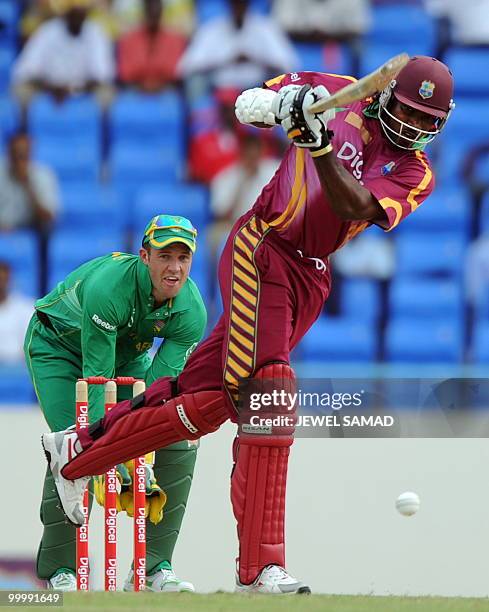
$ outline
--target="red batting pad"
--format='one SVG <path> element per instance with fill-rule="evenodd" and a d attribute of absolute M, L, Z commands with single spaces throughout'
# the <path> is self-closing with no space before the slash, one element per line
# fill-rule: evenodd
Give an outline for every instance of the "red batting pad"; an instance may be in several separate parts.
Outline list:
<path fill-rule="evenodd" d="M 231 496 L 234 514 L 238 524 L 238 534 L 240 546 L 239 555 L 239 579 L 244 585 L 253 582 L 264 566 L 272 563 L 285 567 L 285 552 L 284 529 L 286 486 L 289 447 L 272 447 L 256 446 L 240 443 L 236 462 L 231 481 Z"/>
<path fill-rule="evenodd" d="M 102 435 L 93 442 L 90 447 L 78 455 L 62 469 L 64 478 L 73 479 L 88 475 L 102 474 L 115 465 L 173 443 L 188 439 L 198 439 L 203 435 L 217 430 L 221 424 L 229 418 L 229 414 L 222 391 L 202 391 L 194 394 L 185 394 L 171 399 L 159 406 L 144 406 L 121 415 L 118 419 L 111 422 Z"/>

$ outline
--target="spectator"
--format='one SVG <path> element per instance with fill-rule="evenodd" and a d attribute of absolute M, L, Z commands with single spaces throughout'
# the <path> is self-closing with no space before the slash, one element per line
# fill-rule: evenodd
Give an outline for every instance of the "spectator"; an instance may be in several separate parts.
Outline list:
<path fill-rule="evenodd" d="M 299 42 L 319 43 L 323 44 L 328 43 L 324 50 L 324 62 L 329 65 L 337 63 L 339 54 L 338 43 L 344 43 L 348 45 L 351 55 L 351 73 L 355 75 L 359 74 L 360 60 L 363 46 L 361 37 L 365 34 L 370 25 L 370 0 L 302 0 L 298 2 L 294 0 L 273 0 L 273 15 L 277 22 L 292 39 Z"/>
<path fill-rule="evenodd" d="M 443 23 L 445 19 L 449 28 L 449 38 L 445 44 L 470 45 L 489 45 L 489 0 L 480 0 L 469 2 L 460 2 L 460 0 L 425 0 L 428 10 Z"/>
<path fill-rule="evenodd" d="M 395 257 L 394 246 L 392 242 L 388 237 L 374 233 L 363 234 L 353 239 L 340 250 L 333 258 L 335 270 L 345 278 L 359 277 L 385 281 L 389 280 L 392 276 L 395 270 Z"/>
<path fill-rule="evenodd" d="M 22 363 L 24 359 L 23 350 L 23 341 L 28 324 L 32 314 L 34 302 L 28 298 L 20 294 L 10 293 L 11 267 L 6 261 L 0 261 L 0 335 L 1 339 L 0 346 L 0 363 L 7 364 Z"/>
<path fill-rule="evenodd" d="M 217 90 L 211 100 L 207 100 L 204 108 L 194 109 L 191 120 L 191 135 L 189 150 L 189 175 L 192 179 L 206 183 L 210 183 L 214 177 L 222 171 L 238 161 L 240 156 L 240 135 L 244 129 L 236 119 L 234 106 L 239 91 L 231 88 Z M 268 157 L 275 157 L 283 149 L 283 142 L 274 130 L 263 131 L 261 136 L 264 147 L 264 154 Z"/>
<path fill-rule="evenodd" d="M 342 40 L 349 40 L 360 36 L 365 33 L 370 24 L 370 0 L 302 0 L 298 2 L 294 0 L 273 0 L 273 15 L 280 25 L 294 40 L 312 42 L 324 42 L 331 39 Z"/>
<path fill-rule="evenodd" d="M 208 85 L 219 88 L 224 87 L 232 87 L 241 89 L 254 86 L 272 76 L 298 68 L 298 61 L 294 49 L 286 36 L 271 17 L 256 14 L 249 10 L 249 0 L 228 0 L 230 14 L 212 19 L 200 26 L 182 59 L 179 68 L 182 78 L 189 79 L 189 92 L 192 97 L 198 94 L 202 88 Z"/>
<path fill-rule="evenodd" d="M 148 93 L 159 91 L 177 82 L 178 78 L 176 71 L 176 67 L 184 51 L 186 44 L 186 38 L 182 35 L 165 28 L 161 25 L 162 5 L 162 0 L 141 0 L 144 7 L 144 24 L 139 28 L 126 34 L 120 39 L 119 46 L 118 72 L 120 80 L 125 84 L 135 86 Z"/>
<path fill-rule="evenodd" d="M 39 289 L 41 293 L 46 289 L 47 279 L 47 245 L 52 224 L 59 210 L 59 189 L 56 177 L 50 168 L 31 161 L 31 141 L 29 136 L 26 132 L 18 131 L 11 136 L 8 143 L 8 156 L 0 165 L 0 231 L 8 231 L 21 228 L 32 228 L 37 231 L 39 238 L 39 250 L 40 270 Z"/>
<path fill-rule="evenodd" d="M 279 162 L 275 159 L 265 158 L 263 140 L 255 133 L 246 132 L 241 139 L 239 150 L 241 155 L 238 161 L 221 172 L 214 178 L 211 184 L 211 211 L 214 217 L 214 221 L 209 228 L 209 245 L 213 256 L 215 256 L 223 237 L 227 235 L 236 220 L 247 211 L 259 195 L 265 185 L 269 182 L 276 170 Z"/>
<path fill-rule="evenodd" d="M 32 227 L 39 230 L 49 229 L 58 211 L 59 203 L 58 183 L 55 175 L 49 168 L 31 161 L 31 141 L 29 135 L 22 130 L 13 134 L 8 141 L 8 156 L 0 165 L 0 230 L 5 231 L 25 227 Z"/>
<path fill-rule="evenodd" d="M 238 160 L 239 156 L 238 123 L 235 116 L 234 105 L 239 92 L 234 89 L 222 89 L 215 92 L 215 97 L 210 96 L 206 103 L 204 109 L 194 109 L 191 118 L 191 137 L 189 145 L 189 174 L 191 179 L 208 183 L 220 172 Z"/>
<path fill-rule="evenodd" d="M 14 90 L 25 107 L 34 93 L 40 91 L 49 92 L 61 101 L 71 94 L 87 92 L 95 92 L 103 104 L 108 103 L 112 92 L 110 84 L 114 77 L 114 65 L 110 40 L 99 26 L 86 18 L 93 0 L 57 0 L 56 5 L 59 16 L 51 19 L 42 24 L 25 46 L 14 66 L 13 74 Z"/>

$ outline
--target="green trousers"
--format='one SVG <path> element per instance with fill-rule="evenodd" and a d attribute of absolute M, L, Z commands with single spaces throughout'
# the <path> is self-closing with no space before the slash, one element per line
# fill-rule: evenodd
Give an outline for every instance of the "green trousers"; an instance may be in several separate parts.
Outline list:
<path fill-rule="evenodd" d="M 28 328 L 24 348 L 27 363 L 41 409 L 52 432 L 62 430 L 75 423 L 75 381 L 82 376 L 81 356 L 70 350 L 54 332 L 44 327 L 34 315 Z M 173 551 L 179 534 L 191 486 L 197 450 L 196 445 L 186 442 L 181 442 L 156 451 L 154 473 L 158 483 L 167 495 L 163 521 L 156 526 L 147 520 L 147 552 L 146 565 L 148 575 L 157 570 L 161 564 L 171 563 Z M 48 468 L 45 477 L 40 512 L 40 516 L 44 529 L 37 556 L 37 574 L 40 579 L 48 579 L 62 568 L 75 571 L 76 557 L 76 528 L 66 523 L 58 501 L 52 476 Z M 144 378 L 145 362 L 143 360 L 120 369 L 115 375 Z M 118 399 L 125 399 L 131 395 L 131 387 L 120 387 Z M 90 508 L 93 495 L 90 488 Z"/>

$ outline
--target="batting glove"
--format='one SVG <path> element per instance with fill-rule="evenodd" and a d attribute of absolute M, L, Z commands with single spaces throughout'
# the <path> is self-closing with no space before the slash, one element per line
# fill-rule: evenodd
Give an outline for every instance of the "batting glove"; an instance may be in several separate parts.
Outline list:
<path fill-rule="evenodd" d="M 330 95 L 326 87 L 321 85 L 314 88 L 309 84 L 302 86 L 285 86 L 289 88 L 294 87 L 295 91 L 291 89 L 284 92 L 281 106 L 277 110 L 276 116 L 288 138 L 292 140 L 296 146 L 304 148 L 315 149 L 326 146 L 329 142 L 331 132 L 328 133 L 328 122 L 335 117 L 335 110 L 331 109 L 319 114 L 311 113 L 308 109 L 315 101 Z"/>

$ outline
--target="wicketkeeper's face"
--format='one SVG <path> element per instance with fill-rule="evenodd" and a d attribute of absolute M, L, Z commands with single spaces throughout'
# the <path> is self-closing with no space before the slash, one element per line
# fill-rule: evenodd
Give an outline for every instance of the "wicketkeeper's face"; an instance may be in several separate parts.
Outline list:
<path fill-rule="evenodd" d="M 153 287 L 153 295 L 158 303 L 160 303 L 176 296 L 186 282 L 190 271 L 192 260 L 192 253 L 188 247 L 182 243 L 176 242 L 159 249 L 150 247 L 148 252 L 144 247 L 140 251 L 140 257 L 143 262 L 148 268 Z"/>

